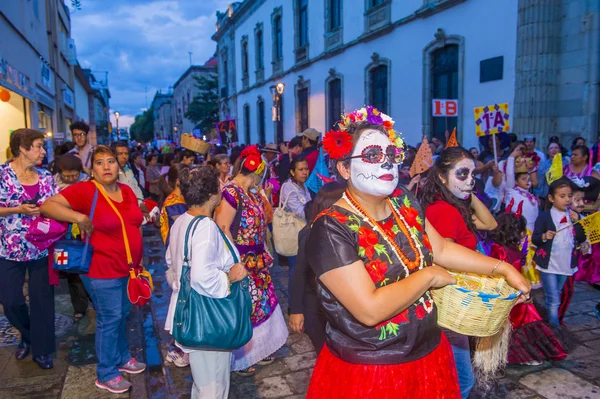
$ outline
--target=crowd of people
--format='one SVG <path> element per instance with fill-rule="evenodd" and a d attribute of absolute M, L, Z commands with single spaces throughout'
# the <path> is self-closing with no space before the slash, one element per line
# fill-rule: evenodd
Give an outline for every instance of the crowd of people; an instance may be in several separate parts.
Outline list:
<path fill-rule="evenodd" d="M 177 308 L 182 301 L 181 283 L 216 303 L 230 296 L 235 283 L 244 283 L 249 295 L 251 339 L 239 348 L 218 348 L 212 343 L 193 348 L 172 340 L 165 359 L 179 367 L 191 366 L 193 379 L 192 398 L 228 398 L 231 372 L 250 377 L 261 367 L 272 363 L 291 332 L 307 333 L 318 355 L 307 396 L 311 398 L 391 397 L 402 391 L 406 397 L 467 398 L 476 381 L 471 337 L 437 326 L 437 309 L 430 291 L 456 282 L 448 270 L 503 276 L 510 285 L 524 293 L 509 317 L 513 330 L 507 362 L 532 366 L 547 360 L 559 360 L 567 356 L 560 330 L 573 293 L 574 280 L 600 284 L 600 244 L 590 245 L 578 220 L 598 210 L 600 187 L 598 144 L 590 150 L 582 138 L 576 138 L 568 152 L 556 137 L 551 138 L 546 151 L 538 150 L 534 136 L 494 135 L 481 142 L 481 149 L 447 145 L 441 137 L 430 141 L 433 167 L 416 175 L 410 171 L 420 147 L 407 146 L 393 128 L 394 120 L 370 106 L 345 115 L 332 131 L 323 134 L 310 127 L 282 145 L 214 147 L 205 155 L 187 149 L 157 148 L 125 142 L 93 146 L 88 141 L 89 126 L 78 121 L 71 126 L 74 141 L 55 148 L 53 162 L 44 169 L 44 134 L 33 129 L 14 130 L 9 143 L 13 158 L 0 168 L 0 223 L 3 227 L 0 249 L 0 302 L 10 323 L 22 334 L 15 358 L 23 360 L 30 354 L 41 369 L 53 368 L 52 355 L 55 351 L 53 287 L 59 282 L 52 270 L 53 248 L 41 249 L 30 240 L 30 229 L 41 219 L 61 223 L 74 237 L 87 237 L 94 250 L 88 274 L 66 273 L 75 318 L 92 317 L 96 325 L 97 387 L 119 394 L 132 388 L 120 373 L 142 373 L 146 366 L 128 354 L 125 322 L 132 306 L 126 288 L 132 268 L 143 267 L 142 224 L 157 223 L 166 248 L 167 278 L 172 294 L 165 329 L 173 334 L 182 324 Z M 289 308 L 281 307 L 270 271 L 275 261 L 288 268 Z M 546 306 L 538 310 L 530 297 L 530 289 L 542 288 Z M 547 179 L 557 156 L 562 158 L 562 177 Z M 295 253 L 278 254 L 277 242 L 294 242 Z M 215 321 L 232 316 L 217 306 L 209 310 Z M 26 272 L 29 277 L 29 306 L 22 295 Z M 297 229 L 281 230 L 282 218 L 292 219 Z"/>

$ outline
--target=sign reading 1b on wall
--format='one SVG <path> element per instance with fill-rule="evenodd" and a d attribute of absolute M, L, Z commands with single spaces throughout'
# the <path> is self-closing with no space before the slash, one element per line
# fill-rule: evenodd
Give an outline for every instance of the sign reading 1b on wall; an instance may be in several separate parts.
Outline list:
<path fill-rule="evenodd" d="M 501 103 L 487 106 L 474 108 L 474 114 L 476 133 L 477 136 L 486 136 L 491 134 L 504 133 L 510 132 L 510 126 L 509 103 Z"/>
<path fill-rule="evenodd" d="M 432 117 L 458 117 L 458 100 L 454 99 L 432 99 Z"/>

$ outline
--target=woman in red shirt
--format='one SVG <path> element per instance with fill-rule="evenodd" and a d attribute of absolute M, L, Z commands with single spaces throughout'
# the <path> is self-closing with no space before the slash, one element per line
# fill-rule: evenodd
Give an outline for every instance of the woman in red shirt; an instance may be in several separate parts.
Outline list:
<path fill-rule="evenodd" d="M 115 393 L 122 393 L 130 389 L 131 384 L 122 378 L 121 372 L 135 374 L 143 372 L 146 366 L 130 356 L 126 336 L 126 322 L 130 309 L 130 302 L 127 295 L 127 285 L 130 266 L 125 256 L 126 251 L 120 218 L 100 192 L 98 196 L 94 218 L 90 221 L 89 217 L 96 189 L 103 189 L 123 219 L 134 265 L 138 265 L 142 261 L 143 251 L 142 236 L 140 230 L 143 218 L 135 195 L 129 187 L 117 182 L 119 167 L 115 153 L 109 147 L 97 146 L 92 155 L 92 176 L 94 181 L 83 182 L 70 186 L 48 200 L 40 210 L 42 214 L 56 220 L 79 224 L 81 230 L 90 235 L 90 243 L 94 249 L 89 272 L 81 277 L 90 296 L 97 314 L 96 349 L 98 359 L 96 387 Z"/>
<path fill-rule="evenodd" d="M 472 250 L 476 250 L 478 245 L 477 230 L 492 230 L 496 228 L 497 224 L 493 216 L 483 203 L 474 195 L 476 162 L 472 154 L 461 147 L 453 147 L 443 150 L 429 174 L 428 184 L 425 185 L 422 192 L 421 203 L 425 211 L 426 218 L 442 237 Z M 449 330 L 443 329 L 451 343 L 458 374 L 462 398 L 467 398 L 475 382 L 475 378 L 471 364 L 469 341 L 468 337 Z"/>

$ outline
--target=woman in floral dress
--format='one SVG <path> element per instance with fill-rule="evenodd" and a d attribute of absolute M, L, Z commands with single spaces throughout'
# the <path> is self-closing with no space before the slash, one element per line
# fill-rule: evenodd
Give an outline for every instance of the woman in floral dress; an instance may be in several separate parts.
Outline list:
<path fill-rule="evenodd" d="M 252 375 L 255 371 L 254 364 L 267 365 L 274 361 L 273 354 L 286 342 L 288 335 L 287 326 L 280 308 L 269 270 L 274 260 L 265 247 L 265 239 L 267 227 L 263 198 L 257 191 L 265 165 L 257 148 L 253 146 L 245 149 L 241 155 L 241 171 L 222 191 L 223 200 L 216 212 L 215 221 L 236 245 L 249 273 L 249 287 L 253 304 L 251 319 L 253 327 L 253 339 L 243 347 L 233 352 L 233 362 L 232 369 L 242 375 Z"/>
<path fill-rule="evenodd" d="M 460 394 L 450 344 L 437 325 L 437 311 L 429 290 L 455 282 L 444 267 L 460 271 L 503 275 L 511 285 L 524 290 L 527 297 L 530 289 L 526 280 L 510 265 L 477 253 L 442 238 L 427 220 L 414 196 L 406 190 L 395 191 L 398 181 L 398 165 L 402 160 L 403 142 L 394 132 L 392 119 L 371 107 L 366 107 L 344 117 L 339 130 L 326 133 L 323 144 L 331 159 L 337 160 L 337 171 L 349 185 L 344 197 L 314 220 L 307 242 L 308 261 L 317 278 L 319 298 L 327 317 L 326 344 L 320 352 L 310 383 L 307 398 L 379 398 L 458 398 Z"/>

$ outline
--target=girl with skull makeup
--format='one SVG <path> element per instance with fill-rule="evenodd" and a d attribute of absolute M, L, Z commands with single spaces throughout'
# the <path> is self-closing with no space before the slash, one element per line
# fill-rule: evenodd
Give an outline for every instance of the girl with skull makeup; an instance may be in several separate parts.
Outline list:
<path fill-rule="evenodd" d="M 486 253 L 479 231 L 490 231 L 496 228 L 497 224 L 493 216 L 488 209 L 477 197 L 474 193 L 476 168 L 475 160 L 471 153 L 460 147 L 453 147 L 444 150 L 429 173 L 430 183 L 423 188 L 421 200 L 428 220 L 431 224 L 444 239 L 454 242 L 473 251 L 477 249 L 482 253 Z M 469 337 L 448 330 L 444 330 L 452 346 L 462 397 L 466 398 L 474 385 L 475 379 L 471 361 L 469 341 Z"/>
<path fill-rule="evenodd" d="M 487 257 L 443 239 L 428 221 L 413 195 L 403 188 L 397 189 L 398 165 L 402 160 L 403 143 L 393 129 L 393 120 L 370 106 L 346 115 L 339 124 L 340 130 L 327 133 L 323 140 L 324 147 L 331 158 L 337 161 L 336 168 L 341 178 L 348 181 L 348 188 L 340 200 L 315 218 L 307 240 L 307 259 L 318 281 L 318 296 L 327 317 L 326 344 L 320 352 L 307 394 L 307 398 L 356 398 L 361 397 L 394 398 L 398 397 L 459 398 L 460 394 L 451 349 L 447 339 L 437 325 L 436 309 L 429 290 L 455 282 L 444 268 L 468 272 L 503 274 L 511 285 L 528 293 L 529 287 L 525 279 L 509 265 Z"/>

